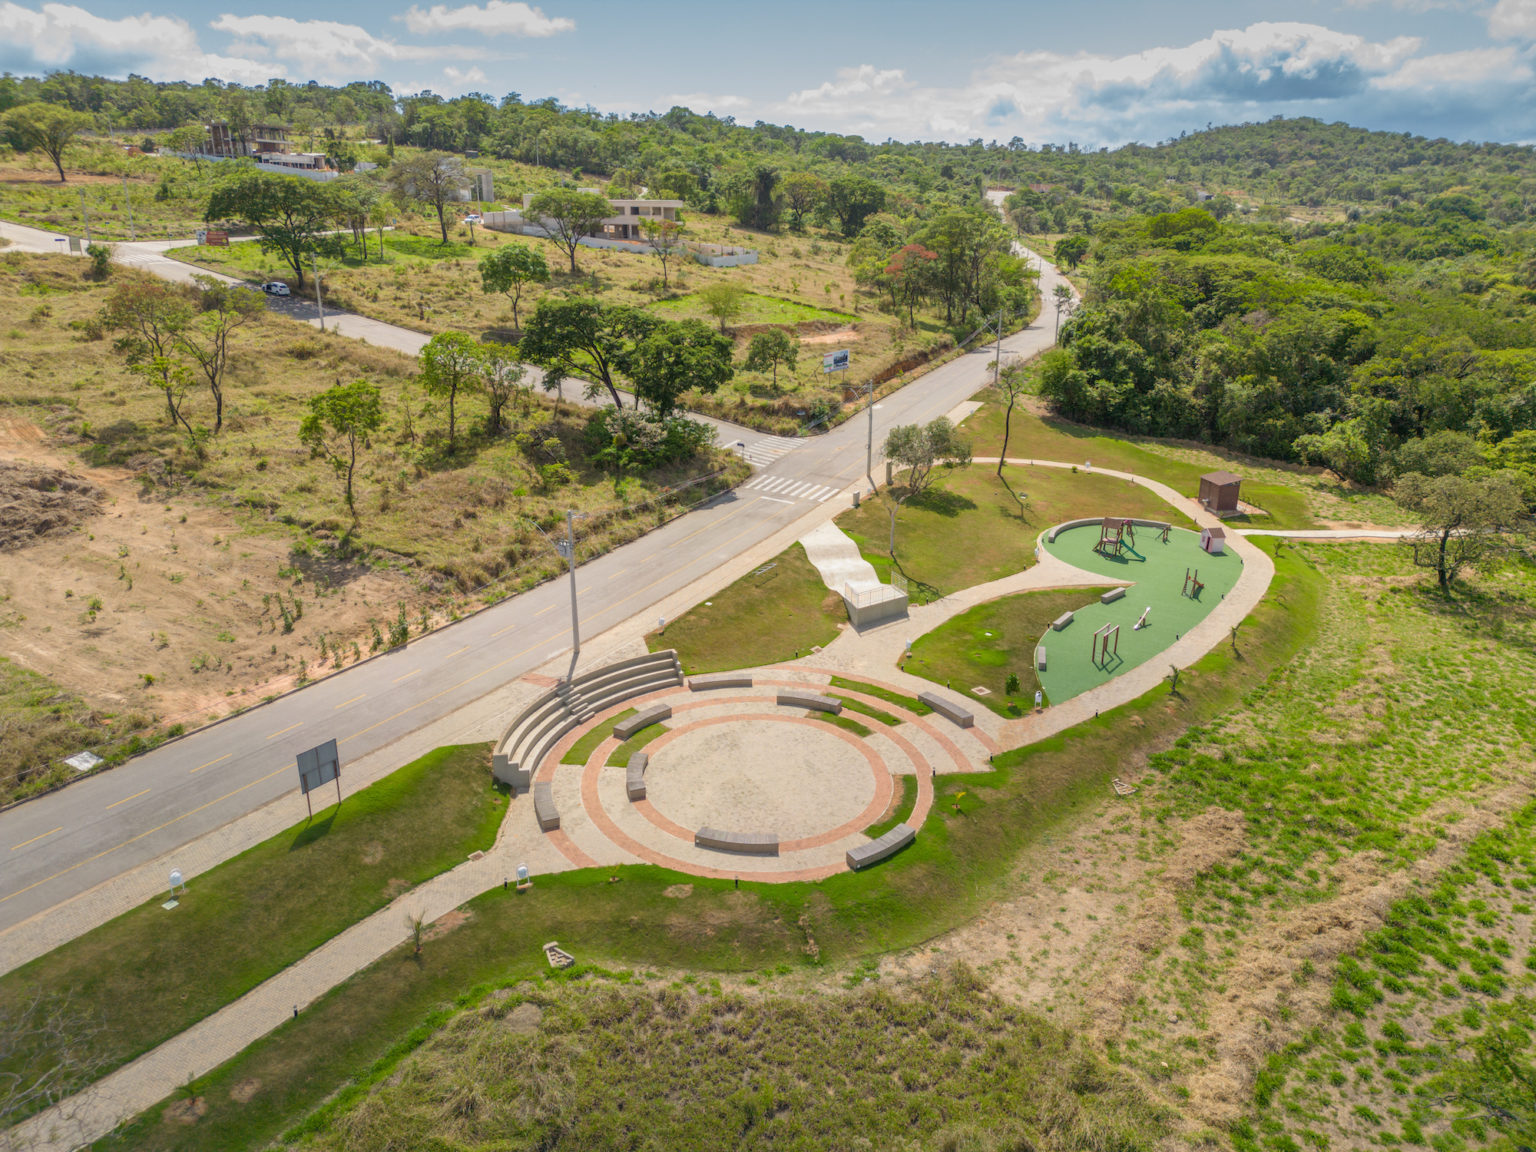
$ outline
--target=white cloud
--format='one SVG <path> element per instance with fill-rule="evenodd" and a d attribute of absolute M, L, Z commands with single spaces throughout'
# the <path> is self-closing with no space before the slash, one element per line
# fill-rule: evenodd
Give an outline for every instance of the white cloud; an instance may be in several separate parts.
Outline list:
<path fill-rule="evenodd" d="M 1529 52 L 1506 47 L 1424 56 L 1420 39 L 1406 35 L 1378 41 L 1312 24 L 1270 21 L 1217 32 L 1195 42 L 1120 55 L 1031 51 L 992 60 L 959 86 L 931 86 L 917 82 L 904 70 L 866 65 L 840 70 L 831 81 L 792 93 L 762 114 L 808 127 L 854 132 L 873 138 L 1006 139 L 1017 134 L 1033 142 L 1073 140 L 1092 146 L 1158 140 L 1204 123 L 1263 119 L 1276 114 L 1317 116 L 1388 127 L 1501 139 L 1529 138 L 1535 101 Z M 1536 12 L 1536 0 L 1500 0 L 1501 6 Z"/>
<path fill-rule="evenodd" d="M 483 54 L 477 49 L 438 46 L 428 47 L 405 45 L 376 37 L 358 25 L 320 20 L 302 21 L 280 16 L 238 16 L 226 13 L 210 24 L 211 28 L 238 37 L 235 49 L 243 55 L 268 58 L 285 63 L 291 72 L 306 79 L 331 80 L 355 76 L 373 77 L 380 74 L 388 63 L 443 58 L 473 58 Z"/>
<path fill-rule="evenodd" d="M 487 79 L 486 75 L 480 68 L 472 66 L 466 70 L 461 70 L 451 65 L 444 68 L 444 75 L 456 90 L 463 90 L 470 85 L 483 83 Z"/>
<path fill-rule="evenodd" d="M 727 94 L 713 94 L 701 92 L 673 93 L 662 97 L 658 104 L 664 107 L 685 107 L 696 112 L 730 112 L 752 106 L 755 102 L 739 95 Z"/>
<path fill-rule="evenodd" d="M 1536 40 L 1536 0 L 1500 0 L 1488 14 L 1489 31 L 1491 35 L 1501 38 Z"/>
<path fill-rule="evenodd" d="M 131 70 L 148 72 L 160 79 L 200 81 L 210 75 L 252 84 L 286 72 L 272 64 L 239 57 L 204 54 L 195 31 L 184 19 L 146 14 L 115 19 L 103 18 L 74 5 L 51 3 L 32 9 L 8 1 L 0 3 L 0 68 L 16 71 L 35 71 L 67 67 L 83 72 L 122 75 Z"/>
<path fill-rule="evenodd" d="M 395 18 L 404 21 L 411 32 L 420 35 L 448 32 L 468 31 L 481 35 L 506 35 L 537 38 L 547 37 L 576 29 L 575 21 L 567 18 L 546 16 L 542 9 L 524 3 L 505 0 L 488 0 L 484 6 L 469 5 L 453 8 L 439 4 L 425 10 L 413 5 L 404 15 Z"/>

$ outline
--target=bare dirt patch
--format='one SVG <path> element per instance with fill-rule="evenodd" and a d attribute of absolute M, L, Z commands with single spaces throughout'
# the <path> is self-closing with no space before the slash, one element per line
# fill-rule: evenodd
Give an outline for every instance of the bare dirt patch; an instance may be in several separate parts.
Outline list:
<path fill-rule="evenodd" d="M 472 919 L 472 913 L 461 909 L 456 909 L 444 914 L 432 923 L 423 934 L 423 940 L 429 941 L 442 937 Z"/>
<path fill-rule="evenodd" d="M 240 1081 L 230 1089 L 229 1095 L 231 1099 L 240 1104 L 248 1104 L 254 1098 L 261 1088 L 261 1080 L 256 1078 L 247 1078 Z"/>
<path fill-rule="evenodd" d="M 543 1010 L 537 1005 L 530 1002 L 523 1002 L 504 1017 L 505 1026 L 512 1032 L 520 1034 L 531 1034 L 537 1031 L 543 1016 Z"/>
<path fill-rule="evenodd" d="M 801 344 L 820 345 L 854 342 L 860 337 L 854 327 L 849 327 L 832 332 L 810 336 L 802 336 L 798 339 Z"/>
<path fill-rule="evenodd" d="M 194 1124 L 208 1112 L 206 1099 L 200 1096 L 190 1099 L 178 1099 L 167 1106 L 163 1114 L 166 1123 L 189 1126 Z"/>
<path fill-rule="evenodd" d="M 691 895 L 693 891 L 693 885 L 688 883 L 670 885 L 663 891 L 663 895 L 668 898 L 677 899 L 684 899 Z"/>
<path fill-rule="evenodd" d="M 46 466 L 0 460 L 0 552 L 21 548 L 38 540 L 69 535 L 79 526 L 99 514 L 105 499 L 103 491 L 89 482 L 62 470 Z"/>

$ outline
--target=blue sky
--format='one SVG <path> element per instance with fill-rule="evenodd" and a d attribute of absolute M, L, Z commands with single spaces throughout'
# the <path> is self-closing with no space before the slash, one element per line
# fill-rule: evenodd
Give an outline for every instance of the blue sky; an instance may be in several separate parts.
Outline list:
<path fill-rule="evenodd" d="M 789 0 L 750 6 L 682 0 L 625 3 L 555 0 L 537 6 L 508 0 L 303 3 L 277 0 L 256 7 L 190 0 L 84 0 L 80 3 L 0 0 L 0 69 L 29 74 L 55 69 L 199 81 L 208 75 L 252 84 L 276 75 L 295 82 L 382 79 L 398 91 L 518 93 L 626 113 L 686 104 L 696 110 L 885 139 L 991 139 L 1107 145 L 1160 139 L 1206 125 L 1300 115 L 1458 139 L 1536 142 L 1536 0 L 1194 0 L 1172 5 L 1110 0 L 917 3 Z"/>

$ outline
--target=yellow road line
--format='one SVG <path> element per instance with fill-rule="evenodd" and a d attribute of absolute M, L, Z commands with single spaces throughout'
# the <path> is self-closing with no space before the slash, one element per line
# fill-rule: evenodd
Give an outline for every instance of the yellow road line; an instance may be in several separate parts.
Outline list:
<path fill-rule="evenodd" d="M 469 646 L 465 646 L 453 653 L 448 655 L 445 659 L 451 659 L 469 650 Z"/>
<path fill-rule="evenodd" d="M 345 702 L 335 705 L 333 710 L 338 710 L 342 708 L 366 698 L 366 693 Z"/>
<path fill-rule="evenodd" d="M 394 679 L 393 683 L 398 683 L 415 675 L 419 674 L 422 670 L 420 667 L 412 671 Z"/>
<path fill-rule="evenodd" d="M 138 841 L 242 792 L 277 775 L 292 770 L 285 766 L 185 813 L 96 854 L 34 883 L 0 898 L 2 903 L 76 870 L 105 856 Z"/>
<path fill-rule="evenodd" d="M 284 729 L 270 735 L 265 739 L 270 740 L 295 729 L 303 725 L 303 720 Z"/>
<path fill-rule="evenodd" d="M 151 790 L 149 787 L 137 793 L 118 801 L 108 805 L 105 807 L 109 810 L 145 794 Z"/>
<path fill-rule="evenodd" d="M 206 768 L 230 758 L 233 754 L 225 754 L 225 755 L 199 766 L 199 767 L 189 770 L 189 774 L 194 774 Z"/>
<path fill-rule="evenodd" d="M 13 851 L 45 838 L 61 830 L 63 826 L 60 826 L 53 829 L 14 846 L 10 849 Z"/>

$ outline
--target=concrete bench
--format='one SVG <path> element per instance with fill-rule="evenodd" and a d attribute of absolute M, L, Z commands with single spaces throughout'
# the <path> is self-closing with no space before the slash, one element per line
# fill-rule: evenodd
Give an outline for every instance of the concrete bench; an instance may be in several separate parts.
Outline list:
<path fill-rule="evenodd" d="M 1074 613 L 1069 611 L 1064 613 L 1053 622 L 1051 626 L 1053 630 L 1060 631 L 1064 629 L 1073 622 L 1074 617 Z"/>
<path fill-rule="evenodd" d="M 672 709 L 667 705 L 657 705 L 638 712 L 634 715 L 619 721 L 614 725 L 613 734 L 621 740 L 627 740 L 643 729 L 671 717 Z"/>
<path fill-rule="evenodd" d="M 968 728 L 974 726 L 974 714 L 967 709 L 931 692 L 919 693 L 918 699 L 933 710 L 949 719 L 959 727 Z"/>
<path fill-rule="evenodd" d="M 1125 596 L 1127 589 L 1124 587 L 1117 587 L 1101 595 L 1101 603 L 1108 604 L 1117 601 Z"/>
<path fill-rule="evenodd" d="M 748 675 L 722 675 L 706 677 L 693 677 L 689 679 L 688 684 L 690 691 L 700 691 L 727 688 L 735 688 L 752 687 L 753 683 L 752 677 Z"/>
<path fill-rule="evenodd" d="M 850 869 L 855 871 L 861 868 L 884 860 L 915 841 L 915 830 L 905 823 L 899 823 L 893 828 L 874 840 L 850 849 L 846 853 L 846 861 Z"/>
<path fill-rule="evenodd" d="M 789 691 L 778 693 L 776 699 L 777 706 L 809 709 L 836 714 L 841 713 L 844 704 L 839 700 L 818 693 Z"/>
<path fill-rule="evenodd" d="M 648 755 L 644 752 L 636 752 L 629 759 L 626 768 L 626 787 L 629 800 L 634 801 L 646 798 L 646 788 L 644 776 L 648 763 Z"/>
<path fill-rule="evenodd" d="M 1036 648 L 1036 661 L 1037 671 L 1047 671 L 1047 655 L 1045 646 L 1041 645 Z"/>
<path fill-rule="evenodd" d="M 534 784 L 532 789 L 536 819 L 541 830 L 550 831 L 560 828 L 560 817 L 555 805 L 552 793 L 552 784 L 545 782 Z"/>
<path fill-rule="evenodd" d="M 750 833 L 726 831 L 705 827 L 696 831 L 694 841 L 696 846 L 720 851 L 754 855 L 778 856 L 779 840 L 777 833 Z"/>

